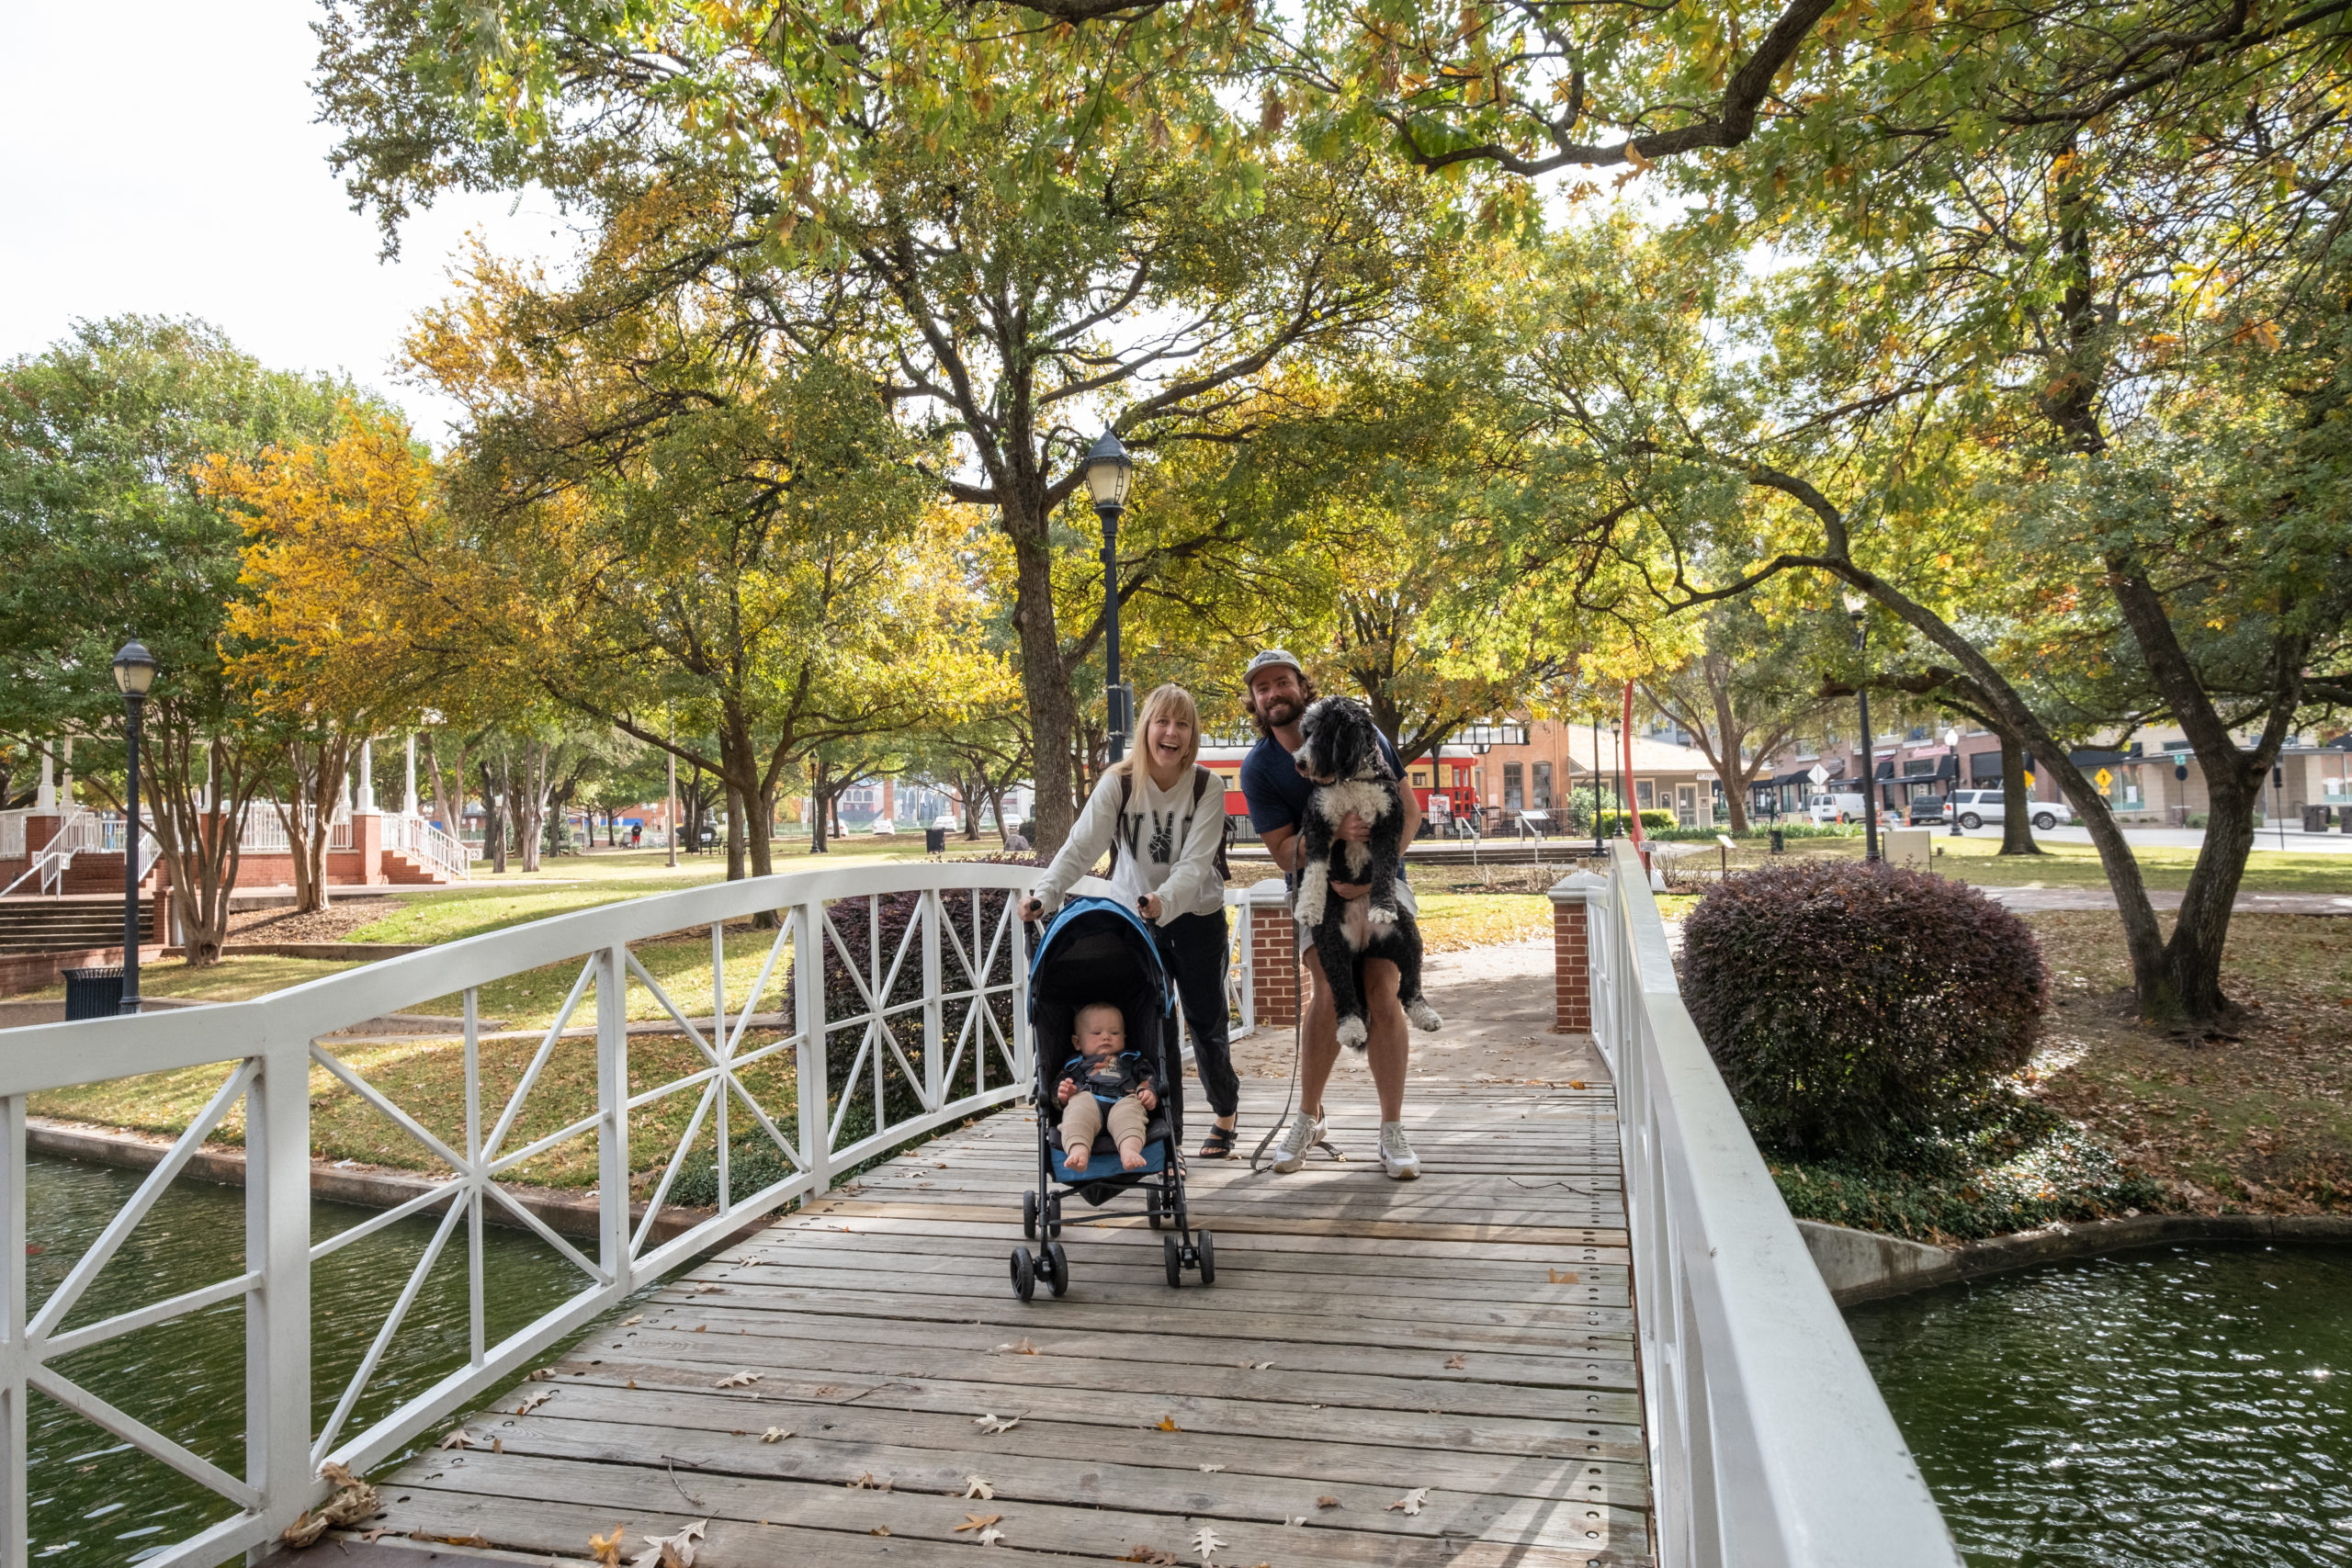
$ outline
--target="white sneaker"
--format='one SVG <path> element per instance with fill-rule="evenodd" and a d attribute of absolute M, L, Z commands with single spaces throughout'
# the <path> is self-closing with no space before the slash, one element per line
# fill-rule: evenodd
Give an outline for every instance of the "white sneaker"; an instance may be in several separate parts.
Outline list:
<path fill-rule="evenodd" d="M 1325 1137 L 1326 1124 L 1324 1120 L 1300 1111 L 1277 1145 L 1272 1168 L 1276 1173 L 1290 1173 L 1300 1169 L 1305 1162 L 1306 1151 Z"/>
<path fill-rule="evenodd" d="M 1380 1155 L 1385 1173 L 1393 1179 L 1405 1180 L 1417 1179 L 1420 1173 L 1420 1161 L 1408 1142 L 1401 1122 L 1382 1122 L 1379 1134 Z"/>

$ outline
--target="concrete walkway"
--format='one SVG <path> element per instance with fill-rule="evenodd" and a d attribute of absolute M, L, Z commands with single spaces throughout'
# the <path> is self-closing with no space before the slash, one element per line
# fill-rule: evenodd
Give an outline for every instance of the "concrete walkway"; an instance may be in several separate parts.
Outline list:
<path fill-rule="evenodd" d="M 2022 912 L 2073 910 L 2113 910 L 2118 908 L 2114 893 L 2104 888 L 1980 886 L 1978 890 L 2007 908 Z M 2352 894 L 2273 893 L 2241 893 L 2233 904 L 2234 912 L 2352 916 Z M 2148 894 L 2152 907 L 2160 911 L 2177 910 L 2184 896 L 2178 891 L 2154 890 Z"/>

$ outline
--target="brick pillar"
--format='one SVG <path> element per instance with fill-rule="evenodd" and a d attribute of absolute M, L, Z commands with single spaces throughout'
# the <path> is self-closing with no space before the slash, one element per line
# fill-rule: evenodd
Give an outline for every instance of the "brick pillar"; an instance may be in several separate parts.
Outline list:
<path fill-rule="evenodd" d="M 355 812 L 351 818 L 353 846 L 357 855 L 358 883 L 362 885 L 386 884 L 390 879 L 384 862 L 383 818 L 370 807 Z"/>
<path fill-rule="evenodd" d="M 1283 880 L 1275 878 L 1250 886 L 1244 908 L 1250 923 L 1250 945 L 1255 1021 L 1258 1025 L 1290 1025 L 1297 1020 L 1301 996 L 1299 970 L 1292 964 L 1292 919 Z"/>
<path fill-rule="evenodd" d="M 1555 1033 L 1591 1033 L 1593 1022 L 1590 953 L 1593 907 L 1606 892 L 1603 878 L 1580 871 L 1566 877 L 1548 891 L 1555 908 Z"/>

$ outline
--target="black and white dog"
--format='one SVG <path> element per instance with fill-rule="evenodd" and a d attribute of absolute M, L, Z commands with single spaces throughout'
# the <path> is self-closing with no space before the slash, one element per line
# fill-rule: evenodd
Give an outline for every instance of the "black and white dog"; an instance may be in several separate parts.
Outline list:
<path fill-rule="evenodd" d="M 1303 743 L 1293 758 L 1298 772 L 1317 784 L 1301 830 L 1295 910 L 1311 933 L 1339 1016 L 1338 1038 L 1350 1048 L 1362 1049 L 1367 1043 L 1366 1007 L 1355 976 L 1359 958 L 1386 958 L 1398 968 L 1400 1001 L 1412 1022 L 1425 1032 L 1439 1029 L 1442 1021 L 1421 996 L 1422 941 L 1417 923 L 1397 897 L 1404 813 L 1399 782 L 1386 774 L 1373 718 L 1362 705 L 1345 697 L 1326 697 L 1309 705 L 1301 722 Z M 1370 841 L 1357 844 L 1336 837 L 1340 823 L 1351 813 L 1371 825 Z M 1331 882 L 1369 885 L 1369 897 L 1345 903 L 1328 897 Z"/>

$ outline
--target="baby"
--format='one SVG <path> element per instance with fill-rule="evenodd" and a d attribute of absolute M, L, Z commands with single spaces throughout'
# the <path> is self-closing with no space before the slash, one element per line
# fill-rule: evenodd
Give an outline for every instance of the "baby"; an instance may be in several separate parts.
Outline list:
<path fill-rule="evenodd" d="M 1139 1055 L 1125 1050 L 1122 1010 L 1109 1004 L 1091 1004 L 1077 1013 L 1073 1043 L 1079 1052 L 1065 1066 L 1057 1092 L 1057 1102 L 1064 1107 L 1061 1118 L 1066 1170 L 1072 1176 L 1084 1175 L 1090 1163 L 1091 1144 L 1106 1121 L 1125 1169 L 1136 1170 L 1147 1164 L 1142 1151 L 1148 1113 L 1158 1105 L 1155 1091 L 1143 1077 Z"/>

